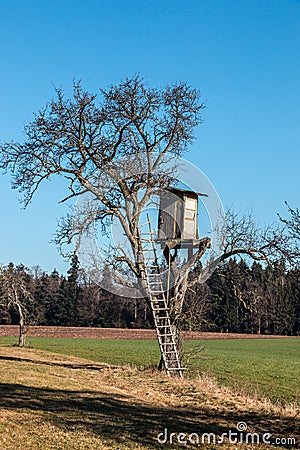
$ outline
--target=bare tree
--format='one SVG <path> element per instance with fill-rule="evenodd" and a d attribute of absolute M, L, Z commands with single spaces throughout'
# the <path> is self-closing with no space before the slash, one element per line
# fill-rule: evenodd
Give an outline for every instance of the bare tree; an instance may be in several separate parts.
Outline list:
<path fill-rule="evenodd" d="M 80 83 L 75 83 L 72 99 L 65 98 L 61 89 L 56 89 L 56 99 L 36 114 L 34 120 L 25 127 L 25 142 L 7 142 L 0 146 L 0 167 L 13 174 L 13 187 L 24 193 L 24 204 L 28 204 L 43 181 L 58 175 L 64 176 L 68 183 L 68 193 L 62 201 L 81 198 L 89 192 L 91 201 L 84 202 L 77 212 L 75 224 L 73 211 L 61 221 L 56 241 L 61 245 L 80 238 L 90 231 L 96 221 L 104 233 L 112 219 L 117 217 L 132 251 L 130 255 L 121 248 L 115 249 L 111 263 L 132 274 L 138 281 L 138 286 L 145 298 L 149 295 L 147 286 L 140 228 L 140 220 L 144 209 L 158 191 L 167 188 L 176 181 L 176 160 L 170 165 L 173 157 L 181 156 L 193 140 L 193 130 L 201 121 L 201 112 L 204 107 L 200 100 L 200 93 L 185 83 L 169 85 L 159 90 L 150 88 L 140 76 L 136 75 L 95 95 L 84 91 Z M 168 304 L 175 333 L 178 328 L 186 291 L 191 288 L 203 278 L 201 258 L 210 246 L 210 238 L 202 238 L 197 250 L 190 259 L 178 264 L 175 258 L 169 258 L 172 287 L 168 295 Z M 229 216 L 230 230 L 221 260 L 238 253 L 245 253 L 256 259 L 266 259 L 271 250 L 277 249 L 276 235 L 269 232 L 261 233 L 258 241 L 251 224 L 243 221 L 236 224 L 235 216 Z"/>
<path fill-rule="evenodd" d="M 291 240 L 284 227 L 279 224 L 274 223 L 270 225 L 260 226 L 255 222 L 252 212 L 241 216 L 229 208 L 226 213 L 226 230 L 223 251 L 220 261 L 227 259 L 235 255 L 242 255 L 256 261 L 262 261 L 271 262 L 279 258 L 283 258 L 288 261 L 293 261 L 294 255 L 291 251 Z"/>
<path fill-rule="evenodd" d="M 299 261 L 300 253 L 300 212 L 298 208 L 294 209 L 290 207 L 288 203 L 286 202 L 287 207 L 290 214 L 290 218 L 286 219 L 279 216 L 281 222 L 285 224 L 289 232 L 291 238 L 293 242 L 293 249 L 294 249 L 293 253 L 294 257 L 298 259 Z"/>
<path fill-rule="evenodd" d="M 294 255 L 291 251 L 290 237 L 286 233 L 284 227 L 274 224 L 260 228 L 255 222 L 251 213 L 244 215 L 239 215 L 231 209 L 226 210 L 226 223 L 223 224 L 224 230 L 217 230 L 223 237 L 220 253 L 219 257 L 212 257 L 212 264 L 203 269 L 201 258 L 208 247 L 209 249 L 210 241 L 208 238 L 201 239 L 199 250 L 185 263 L 178 267 L 175 260 L 171 262 L 171 269 L 174 279 L 170 305 L 171 312 L 175 326 L 180 330 L 180 324 L 182 320 L 182 312 L 183 304 L 187 290 L 193 290 L 197 284 L 203 282 L 212 272 L 217 265 L 230 258 L 236 255 L 247 258 L 250 260 L 260 261 L 270 264 L 282 258 L 289 261 L 294 261 Z"/>
<path fill-rule="evenodd" d="M 26 303 L 29 301 L 33 301 L 33 297 L 26 282 L 26 274 L 23 267 L 19 268 L 10 264 L 6 267 L 0 267 L 0 304 L 4 306 L 8 309 L 12 308 L 17 311 L 19 318 L 19 346 L 22 347 L 25 345 L 25 341 L 27 330 L 26 316 L 27 314 Z"/>

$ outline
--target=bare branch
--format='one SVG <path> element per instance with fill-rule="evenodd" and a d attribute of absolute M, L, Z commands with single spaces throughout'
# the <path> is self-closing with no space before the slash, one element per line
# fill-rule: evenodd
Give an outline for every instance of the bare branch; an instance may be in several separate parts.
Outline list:
<path fill-rule="evenodd" d="M 130 259 L 124 256 L 114 256 L 115 260 L 119 262 L 125 262 L 135 275 L 139 276 L 139 273 L 134 264 Z"/>

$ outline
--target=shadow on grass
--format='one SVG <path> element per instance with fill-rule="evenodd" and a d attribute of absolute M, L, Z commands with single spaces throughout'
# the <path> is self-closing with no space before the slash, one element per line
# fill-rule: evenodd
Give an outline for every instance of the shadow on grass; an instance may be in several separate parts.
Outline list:
<path fill-rule="evenodd" d="M 44 365 L 51 366 L 55 366 L 74 369 L 83 369 L 99 371 L 103 370 L 103 369 L 108 367 L 107 365 L 84 363 L 68 363 L 57 361 L 52 361 L 36 360 L 28 358 L 19 357 L 1 356 L 0 357 L 0 361 L 2 360 L 18 362 L 28 362 L 32 364 Z M 118 366 L 108 366 L 111 368 L 118 368 Z"/>
<path fill-rule="evenodd" d="M 164 406 L 155 407 L 149 404 L 137 402 L 135 398 L 125 394 L 101 394 L 97 392 L 86 390 L 77 391 L 43 388 L 29 387 L 19 384 L 0 384 L 0 407 L 12 410 L 30 410 L 43 414 L 43 420 L 47 420 L 53 424 L 66 430 L 86 430 L 103 439 L 113 439 L 120 443 L 138 443 L 150 448 L 160 448 L 155 438 L 160 433 L 166 428 L 170 432 L 181 433 L 214 433 L 218 435 L 228 432 L 229 428 L 235 431 L 235 424 L 242 421 L 247 423 L 249 427 L 257 433 L 271 433 L 275 436 L 291 436 L 297 432 L 296 424 L 287 419 L 273 415 L 246 413 L 242 413 L 231 411 L 225 413 L 207 408 L 202 409 Z"/>

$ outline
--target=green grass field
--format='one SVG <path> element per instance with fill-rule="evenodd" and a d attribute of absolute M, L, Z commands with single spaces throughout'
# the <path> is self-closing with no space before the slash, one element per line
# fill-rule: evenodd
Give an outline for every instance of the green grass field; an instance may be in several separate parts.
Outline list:
<path fill-rule="evenodd" d="M 245 339 L 235 340 L 187 341 L 185 347 L 187 353 L 191 352 L 188 376 L 195 377 L 207 374 L 217 379 L 218 383 L 245 394 L 264 396 L 274 401 L 279 401 L 284 403 L 299 402 L 300 356 L 299 339 L 290 339 L 261 339 L 249 340 Z M 144 340 L 114 340 L 47 338 L 28 338 L 27 345 L 31 347 L 52 352 L 80 357 L 90 360 L 115 365 L 128 365 L 143 368 L 157 364 L 159 359 L 159 351 L 156 341 Z M 12 345 L 18 341 L 14 338 L 0 338 L 0 344 Z M 204 347 L 199 353 L 198 348 Z"/>

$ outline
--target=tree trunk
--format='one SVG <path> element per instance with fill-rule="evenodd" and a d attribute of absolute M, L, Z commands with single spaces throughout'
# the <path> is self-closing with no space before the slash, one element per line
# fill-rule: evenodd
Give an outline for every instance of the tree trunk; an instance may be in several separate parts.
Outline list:
<path fill-rule="evenodd" d="M 261 332 L 261 319 L 259 316 L 258 321 L 258 329 L 257 334 L 259 334 L 260 336 Z"/>
<path fill-rule="evenodd" d="M 17 307 L 18 307 L 19 319 L 19 347 L 23 347 L 25 346 L 26 332 L 25 317 L 22 308 L 20 304 L 18 304 Z"/>

